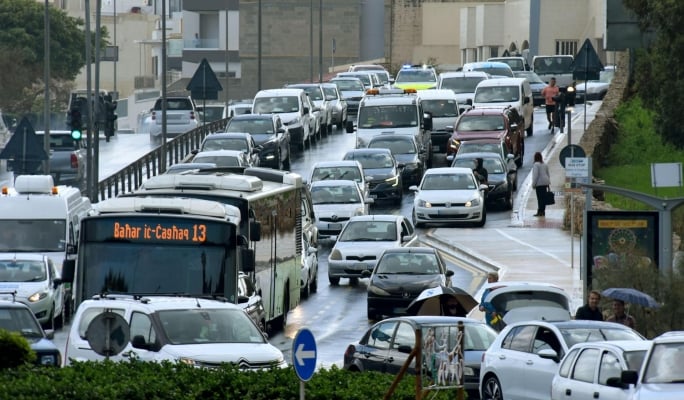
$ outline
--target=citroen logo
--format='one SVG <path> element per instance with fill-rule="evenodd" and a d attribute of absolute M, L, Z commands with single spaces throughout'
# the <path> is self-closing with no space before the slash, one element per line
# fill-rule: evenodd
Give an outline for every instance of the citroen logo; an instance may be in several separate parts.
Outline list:
<path fill-rule="evenodd" d="M 331 216 L 331 220 L 334 222 L 338 220 L 338 216 L 334 214 Z"/>

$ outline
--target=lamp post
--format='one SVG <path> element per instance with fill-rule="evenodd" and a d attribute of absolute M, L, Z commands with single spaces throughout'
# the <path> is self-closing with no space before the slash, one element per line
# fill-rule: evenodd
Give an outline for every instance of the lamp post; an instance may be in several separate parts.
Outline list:
<path fill-rule="evenodd" d="M 50 77 L 50 29 L 49 6 L 48 0 L 45 0 L 44 30 L 45 28 L 44 41 L 44 99 L 44 140 L 43 144 L 45 153 L 48 154 L 50 153 L 50 102 L 50 91 L 49 87 Z M 49 160 L 43 160 L 43 170 L 45 174 L 50 174 L 50 165 Z"/>

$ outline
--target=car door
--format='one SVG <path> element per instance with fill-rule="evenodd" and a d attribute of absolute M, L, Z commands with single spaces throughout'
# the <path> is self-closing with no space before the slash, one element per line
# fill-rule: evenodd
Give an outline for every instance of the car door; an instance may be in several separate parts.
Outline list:
<path fill-rule="evenodd" d="M 256 167 L 260 166 L 260 162 L 259 151 L 253 138 L 250 134 L 247 139 L 248 141 L 248 148 L 249 154 L 248 154 L 250 165 Z"/>
<path fill-rule="evenodd" d="M 536 325 L 521 325 L 511 329 L 501 343 L 501 347 L 492 352 L 492 369 L 495 371 L 501 385 L 502 392 L 510 399 L 527 399 L 527 389 L 523 381 L 523 377 L 526 365 L 526 361 L 529 359 L 530 351 L 536 331 Z"/>
<path fill-rule="evenodd" d="M 57 316 L 64 310 L 65 299 L 64 286 L 61 282 L 57 285 L 54 280 L 60 278 L 56 271 L 54 263 L 51 259 L 46 257 L 48 265 L 47 267 L 48 283 L 48 290 L 52 292 L 52 297 L 55 304 L 55 316 Z"/>
<path fill-rule="evenodd" d="M 386 372 L 388 354 L 395 329 L 399 321 L 388 321 L 376 324 L 369 333 L 362 349 L 358 351 L 356 356 L 363 366 L 363 370 L 370 371 Z"/>
<path fill-rule="evenodd" d="M 591 398 L 606 399 L 611 399 L 628 400 L 630 391 L 631 390 L 608 386 L 607 382 L 609 378 L 620 378 L 622 371 L 628 368 L 621 363 L 621 357 L 611 350 L 604 350 L 600 357 L 598 365 L 598 373 L 596 379 L 596 384 L 592 386 L 590 394 Z"/>
<path fill-rule="evenodd" d="M 401 245 L 407 247 L 413 246 L 417 243 L 417 238 L 415 230 L 412 223 L 405 217 L 403 217 L 400 228 L 401 230 L 401 241 L 402 241 Z"/>
<path fill-rule="evenodd" d="M 547 400 L 551 391 L 551 385 L 553 378 L 559 367 L 558 362 L 538 355 L 540 351 L 549 349 L 554 350 L 561 358 L 563 350 L 561 343 L 562 338 L 559 338 L 554 331 L 544 326 L 536 326 L 536 331 L 531 350 L 524 360 L 522 372 L 524 370 L 522 382 L 527 393 L 525 398 L 529 400 L 537 399 L 540 400 Z"/>
<path fill-rule="evenodd" d="M 598 362 L 600 354 L 600 350 L 595 348 L 587 348 L 581 350 L 575 359 L 570 370 L 568 377 L 560 388 L 559 392 L 563 399 L 574 400 L 579 400 L 595 398 L 593 394 L 595 391 L 595 381 L 597 373 Z"/>
<path fill-rule="evenodd" d="M 415 330 L 408 322 L 400 321 L 396 329 L 392 342 L 386 358 L 386 368 L 385 372 L 396 375 L 405 363 L 408 358 L 410 352 L 415 346 Z M 408 371 L 413 371 L 415 367 L 415 360 L 412 360 Z"/>
<path fill-rule="evenodd" d="M 129 324 L 130 332 L 130 341 L 124 350 L 120 355 L 121 359 L 134 358 L 143 361 L 158 361 L 158 354 L 157 350 L 159 346 L 156 330 L 149 315 L 138 311 L 132 311 Z"/>

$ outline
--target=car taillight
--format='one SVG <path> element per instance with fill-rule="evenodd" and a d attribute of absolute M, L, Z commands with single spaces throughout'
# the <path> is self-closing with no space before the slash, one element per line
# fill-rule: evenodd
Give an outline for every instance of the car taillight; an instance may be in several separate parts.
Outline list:
<path fill-rule="evenodd" d="M 73 152 L 70 157 L 70 160 L 71 168 L 77 169 L 79 165 L 78 160 L 78 158 L 75 153 L 74 155 Z"/>
<path fill-rule="evenodd" d="M 355 346 L 351 345 L 349 345 L 346 350 L 344 356 L 345 359 L 351 359 L 356 350 L 355 351 Z"/>
<path fill-rule="evenodd" d="M 190 119 L 193 120 L 195 119 L 195 115 L 194 111 L 191 111 L 190 114 Z"/>
<path fill-rule="evenodd" d="M 156 120 L 156 112 L 153 111 L 151 115 L 151 119 L 154 120 Z"/>

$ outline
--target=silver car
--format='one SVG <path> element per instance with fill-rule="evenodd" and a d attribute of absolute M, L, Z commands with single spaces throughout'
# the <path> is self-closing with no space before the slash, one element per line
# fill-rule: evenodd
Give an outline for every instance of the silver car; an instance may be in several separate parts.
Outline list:
<path fill-rule="evenodd" d="M 347 103 L 342 97 L 337 85 L 333 83 L 325 83 L 320 86 L 322 87 L 327 101 L 331 104 L 332 114 L 332 123 L 339 129 L 343 129 L 347 122 Z"/>
<path fill-rule="evenodd" d="M 318 239 L 333 237 L 337 236 L 342 230 L 351 217 L 368 214 L 368 205 L 374 201 L 364 196 L 355 182 L 350 180 L 321 180 L 311 184 L 310 189 L 318 233 Z"/>

